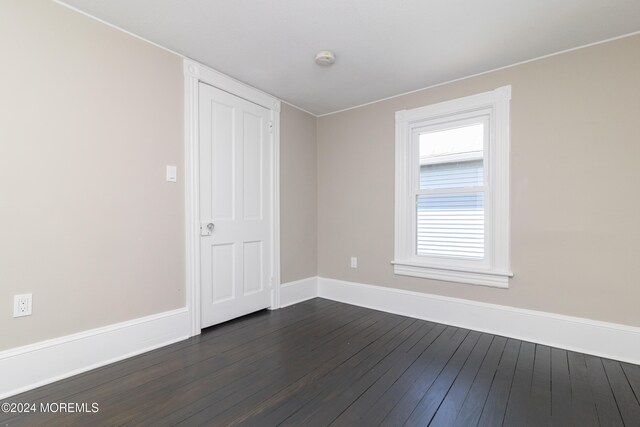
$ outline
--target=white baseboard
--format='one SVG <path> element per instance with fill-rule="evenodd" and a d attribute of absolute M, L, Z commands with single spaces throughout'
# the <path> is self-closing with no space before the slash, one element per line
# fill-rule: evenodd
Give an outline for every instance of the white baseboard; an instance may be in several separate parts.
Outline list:
<path fill-rule="evenodd" d="M 504 336 L 631 363 L 640 365 L 640 328 L 550 313 L 433 295 L 319 277 L 318 282 L 318 297 L 402 315 Z"/>
<path fill-rule="evenodd" d="M 281 285 L 281 306 L 284 307 L 319 296 L 328 299 L 402 315 L 533 342 L 636 364 L 640 364 L 640 328 L 556 314 L 414 292 L 319 277 L 313 277 Z M 190 318 L 186 307 L 113 325 L 0 352 L 0 400 L 10 396 L 185 339 L 190 335 Z"/>
<path fill-rule="evenodd" d="M 281 300 L 280 308 L 284 307 L 314 298 L 318 296 L 318 277 L 312 277 L 304 279 L 290 282 L 281 285 L 280 302 Z"/>
<path fill-rule="evenodd" d="M 0 352 L 0 399 L 10 396 L 105 365 L 185 339 L 189 337 L 189 314 L 186 308 L 174 310 L 62 337 Z"/>

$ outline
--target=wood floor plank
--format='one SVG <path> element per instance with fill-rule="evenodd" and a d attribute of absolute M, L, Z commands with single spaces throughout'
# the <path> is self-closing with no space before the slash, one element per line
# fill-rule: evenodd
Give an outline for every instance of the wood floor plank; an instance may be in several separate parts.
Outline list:
<path fill-rule="evenodd" d="M 492 346 L 493 351 L 487 354 L 479 371 L 475 378 L 462 406 L 453 424 L 453 425 L 463 427 L 477 424 L 481 416 L 485 401 L 507 342 L 507 339 L 503 337 L 495 337 Z"/>
<path fill-rule="evenodd" d="M 375 379 L 380 370 L 385 370 L 390 362 L 394 365 L 380 377 L 383 384 L 388 381 L 394 381 L 399 372 L 413 360 L 436 338 L 438 331 L 442 331 L 444 327 L 421 321 L 418 325 L 419 329 L 406 341 L 387 357 L 386 365 L 382 363 L 376 365 L 377 370 L 373 369 L 367 372 L 351 384 L 347 383 L 357 374 L 351 366 L 345 364 L 339 369 L 333 370 L 331 374 L 319 379 L 315 384 L 311 384 L 292 395 L 293 399 L 281 401 L 282 396 L 274 396 L 274 400 L 279 401 L 276 406 L 269 402 L 265 402 L 261 411 L 272 405 L 272 410 L 266 412 L 261 416 L 257 413 L 252 414 L 252 420 L 245 424 L 258 426 L 263 423 L 272 424 L 280 424 L 292 413 L 301 409 L 304 405 L 308 405 L 319 396 L 325 397 L 322 401 L 316 401 L 318 405 L 326 403 L 332 404 L 337 398 L 342 398 L 344 403 L 359 398 L 363 393 L 355 390 L 361 390 L 371 383 L 372 378 Z M 346 393 L 351 396 L 336 396 L 332 393 Z M 375 390 L 375 385 L 364 391 Z M 335 413 L 337 408 L 332 408 Z"/>
<path fill-rule="evenodd" d="M 598 418 L 600 425 L 608 427 L 618 427 L 624 425 L 610 385 L 602 363 L 602 359 L 594 356 L 586 355 L 584 357 L 586 362 L 588 379 L 594 396 Z"/>
<path fill-rule="evenodd" d="M 496 347 L 493 346 L 494 336 L 490 334 L 483 334 L 466 363 L 464 367 L 436 412 L 431 422 L 431 425 L 438 426 L 449 426 L 453 425 L 477 374 L 486 356 L 496 352 Z"/>
<path fill-rule="evenodd" d="M 527 426 L 543 426 L 550 425 L 551 421 L 551 348 L 541 345 L 536 345 L 533 373 L 531 388 L 531 397 L 529 401 Z"/>
<path fill-rule="evenodd" d="M 362 417 L 371 411 L 382 397 L 405 373 L 438 337 L 446 328 L 442 325 L 435 325 L 420 340 L 417 344 L 407 351 L 406 356 L 403 360 L 392 368 L 354 401 L 343 413 L 333 421 L 332 426 L 344 426 L 357 425 Z"/>
<path fill-rule="evenodd" d="M 520 340 L 508 339 L 504 350 L 501 359 L 482 412 L 480 420 L 478 425 L 487 427 L 499 425 L 503 425 L 504 416 L 512 383 L 521 344 Z"/>
<path fill-rule="evenodd" d="M 571 384 L 571 418 L 573 426 L 595 426 L 599 425 L 595 402 L 589 382 L 586 364 L 583 354 L 572 352 L 568 352 L 569 371 Z"/>
<path fill-rule="evenodd" d="M 0 425 L 23 426 L 150 425 L 299 426 L 453 426 L 498 425 L 509 426 L 640 426 L 640 366 L 433 323 L 317 298 L 280 310 L 259 312 L 203 331 L 202 335 L 9 398 L 6 402 L 98 402 L 101 411 L 95 414 L 43 413 L 28 415 L 0 413 Z"/>
<path fill-rule="evenodd" d="M 614 395 L 619 411 L 626 426 L 640 426 L 640 405 L 619 362 L 608 359 L 601 359 Z"/>
<path fill-rule="evenodd" d="M 551 348 L 551 395 L 552 399 L 551 408 L 551 420 L 553 425 L 565 425 L 567 426 L 571 424 L 571 402 L 572 398 L 567 351 L 555 348 Z"/>
<path fill-rule="evenodd" d="M 479 332 L 471 331 L 440 373 L 435 381 L 414 408 L 404 425 L 413 426 L 423 426 L 428 425 L 457 377 L 466 363 L 472 352 L 475 348 L 481 335 Z"/>
<path fill-rule="evenodd" d="M 640 366 L 627 363 L 621 362 L 621 365 L 634 392 L 636 398 L 640 403 Z"/>
<path fill-rule="evenodd" d="M 341 396 L 348 396 L 342 399 L 342 404 L 338 405 L 330 411 L 328 409 L 332 404 L 331 400 L 325 398 L 325 403 L 324 407 L 317 408 L 315 412 L 318 416 L 309 417 L 308 420 L 314 425 L 328 425 L 338 417 L 343 412 L 359 397 L 381 378 L 389 374 L 382 382 L 384 384 L 389 384 L 392 377 L 398 378 L 399 373 L 404 372 L 409 365 L 416 360 L 418 356 L 417 352 L 413 352 L 403 355 L 402 350 L 396 359 L 390 358 L 379 364 L 366 375 L 352 385 L 344 384 Z M 425 349 L 420 348 L 420 353 Z M 469 331 L 461 331 L 463 334 Z"/>
<path fill-rule="evenodd" d="M 205 362 L 192 365 L 189 372 L 191 378 L 184 380 L 184 374 L 177 373 L 169 378 L 164 377 L 155 391 L 141 396 L 133 404 L 142 410 L 138 416 L 124 420 L 135 424 L 136 420 L 147 417 L 146 413 L 152 413 L 151 418 L 166 420 L 185 412 L 185 408 L 192 408 L 198 405 L 208 405 L 208 396 L 215 394 L 220 398 L 224 398 L 230 389 L 248 384 L 255 385 L 254 376 L 278 369 L 290 358 L 295 358 L 334 340 L 338 340 L 345 334 L 368 333 L 368 327 L 374 324 L 377 320 L 370 318 L 376 314 L 370 313 L 364 316 L 358 316 L 359 312 L 342 315 L 334 314 L 330 321 L 317 322 L 318 326 L 324 323 L 325 325 L 319 329 L 298 329 L 295 334 L 287 333 L 284 340 L 269 346 L 265 341 L 263 347 L 254 348 L 251 344 L 237 348 L 232 352 L 209 359 Z M 288 350 L 284 360 L 277 357 L 282 351 L 283 344 Z M 364 321 L 365 329 L 358 329 Z M 155 404 L 158 399 L 163 405 Z M 175 411 L 176 406 L 181 411 Z"/>
<path fill-rule="evenodd" d="M 313 357 L 321 364 L 311 369 L 307 369 L 308 373 L 290 386 L 290 389 L 285 388 L 279 392 L 273 393 L 270 396 L 276 396 L 283 395 L 283 400 L 290 402 L 290 395 L 291 389 L 295 390 L 299 387 L 303 387 L 308 384 L 313 382 L 324 375 L 325 372 L 344 362 L 344 360 L 356 354 L 363 348 L 374 342 L 379 336 L 383 336 L 389 333 L 386 328 L 382 330 L 378 328 L 373 335 L 364 330 L 348 339 L 348 343 L 342 343 L 342 348 L 338 347 L 334 348 L 333 357 L 330 355 L 324 355 L 320 357 L 315 353 Z M 180 420 L 186 418 L 194 412 L 188 406 L 173 414 L 165 421 Z M 245 406 L 239 409 L 249 415 L 262 406 L 259 400 L 251 405 L 250 409 Z M 211 396 L 206 396 L 204 402 L 204 407 L 208 406 L 211 400 Z M 280 385 L 272 383 L 269 386 L 274 389 Z M 251 400 L 257 400 L 260 396 L 252 395 Z M 348 347 L 348 351 L 344 351 L 344 347 Z M 223 408 L 218 412 L 222 412 L 227 408 Z M 179 418 L 181 412 L 185 415 Z M 195 402 L 198 404 L 203 402 Z"/>
<path fill-rule="evenodd" d="M 528 403 L 530 396 L 535 354 L 535 344 L 522 341 L 515 370 L 513 382 L 507 403 L 503 425 L 517 427 L 526 426 L 528 414 Z"/>
<path fill-rule="evenodd" d="M 309 366 L 309 359 L 301 359 L 298 366 L 288 366 L 284 367 L 273 375 L 261 376 L 260 380 L 249 388 L 245 388 L 230 396 L 233 401 L 237 402 L 241 401 L 246 404 L 253 405 L 268 399 L 271 395 L 304 378 L 310 368 L 315 369 L 319 366 L 316 362 Z M 402 333 L 416 321 L 396 319 L 400 321 L 385 331 L 382 335 L 364 339 L 360 346 L 347 353 L 325 351 L 326 357 L 322 359 L 322 363 L 333 359 L 338 356 L 336 367 L 355 356 L 366 357 L 369 353 L 374 353 L 385 346 L 391 340 L 404 338 Z M 223 401 L 220 405 L 210 405 L 177 425 L 190 425 L 203 423 L 210 424 L 218 424 L 218 416 L 226 416 L 225 412 L 232 410 L 234 406 Z M 317 357 L 312 358 L 317 361 Z"/>
<path fill-rule="evenodd" d="M 449 361 L 456 353 L 465 341 L 470 331 L 463 329 L 459 329 L 449 342 L 437 350 L 431 362 L 421 373 L 411 385 L 411 386 L 387 415 L 383 421 L 384 425 L 402 425 L 411 414 L 424 395 L 433 384 Z M 459 356 L 465 360 L 472 348 L 472 343 L 468 342 L 463 352 Z"/>
<path fill-rule="evenodd" d="M 459 343 L 461 338 L 458 328 L 452 327 L 446 327 L 442 333 L 424 350 L 420 356 L 400 377 L 385 393 L 381 395 L 369 412 L 363 415 L 362 422 L 365 425 L 379 425 L 412 386 L 419 376 L 423 374 L 430 364 L 450 346 L 452 342 Z"/>
<path fill-rule="evenodd" d="M 293 425 L 324 426 L 328 425 L 336 418 L 377 380 L 390 371 L 394 367 L 405 364 L 408 357 L 406 351 L 412 347 L 424 336 L 420 327 L 424 323 L 419 321 L 417 330 L 407 339 L 398 345 L 391 345 L 376 352 L 360 362 L 356 363 L 346 363 L 323 378 L 324 390 L 313 399 L 298 408 L 293 415 L 285 420 L 281 425 Z"/>

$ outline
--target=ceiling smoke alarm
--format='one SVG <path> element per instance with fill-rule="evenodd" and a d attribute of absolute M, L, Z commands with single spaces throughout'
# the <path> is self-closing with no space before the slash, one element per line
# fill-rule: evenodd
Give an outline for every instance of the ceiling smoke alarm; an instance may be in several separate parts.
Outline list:
<path fill-rule="evenodd" d="M 315 58 L 315 62 L 319 65 L 323 66 L 327 66 L 332 65 L 335 61 L 335 55 L 333 52 L 329 51 L 320 51 L 316 56 Z"/>

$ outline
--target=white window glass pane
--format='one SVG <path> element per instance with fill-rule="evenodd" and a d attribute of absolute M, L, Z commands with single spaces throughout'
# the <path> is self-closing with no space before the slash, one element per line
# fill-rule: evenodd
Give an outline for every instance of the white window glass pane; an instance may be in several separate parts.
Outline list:
<path fill-rule="evenodd" d="M 483 179 L 484 122 L 470 125 L 419 134 L 420 189 L 447 188 L 483 186 Z"/>
<path fill-rule="evenodd" d="M 474 192 L 472 193 L 458 193 L 417 196 L 417 255 L 430 256 L 457 257 L 475 259 L 484 259 L 484 192 Z"/>

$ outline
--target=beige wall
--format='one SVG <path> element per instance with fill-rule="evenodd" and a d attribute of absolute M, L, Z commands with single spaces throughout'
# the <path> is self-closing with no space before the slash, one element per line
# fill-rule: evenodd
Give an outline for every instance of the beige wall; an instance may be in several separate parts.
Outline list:
<path fill-rule="evenodd" d="M 640 36 L 633 36 L 426 90 L 318 119 L 318 267 L 320 276 L 564 314 L 640 326 L 640 199 L 638 187 L 640 180 Z M 511 193 L 512 269 L 515 274 L 508 290 L 396 276 L 392 272 L 394 213 L 394 112 L 490 90 L 512 84 Z M 348 268 L 351 255 L 359 257 L 359 269 Z"/>
<path fill-rule="evenodd" d="M 0 79 L 0 350 L 185 306 L 183 183 L 165 183 L 165 165 L 173 164 L 183 173 L 182 82 L 181 58 L 46 0 L 0 1 L 0 50 L 3 56 Z M 13 294 L 33 292 L 33 316 L 12 319 Z"/>
<path fill-rule="evenodd" d="M 316 132 L 316 117 L 283 103 L 282 102 L 280 147 L 281 225 L 281 282 L 285 283 L 310 277 L 317 275 L 317 157 Z"/>

